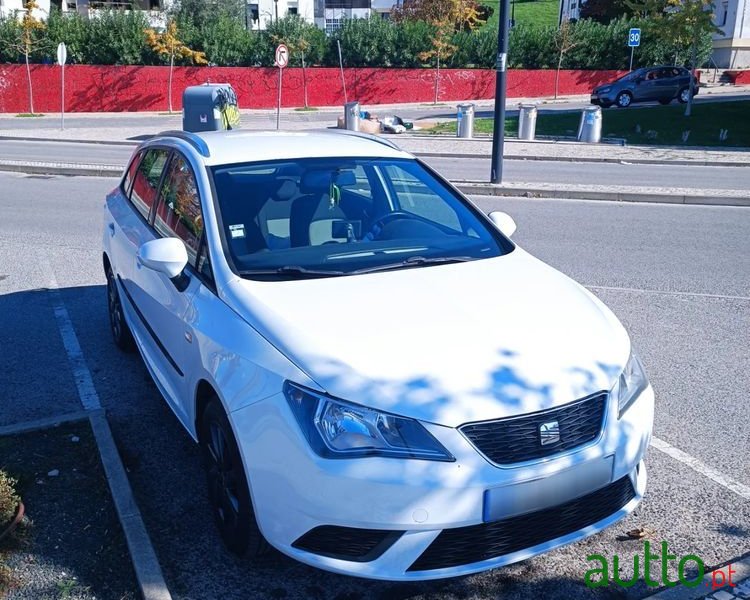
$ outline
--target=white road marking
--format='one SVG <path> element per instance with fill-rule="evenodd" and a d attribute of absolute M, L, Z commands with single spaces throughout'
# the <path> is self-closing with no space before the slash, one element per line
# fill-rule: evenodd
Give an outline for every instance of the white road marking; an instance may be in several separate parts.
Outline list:
<path fill-rule="evenodd" d="M 650 294 L 674 296 L 682 296 L 702 298 L 735 300 L 746 301 L 750 301 L 750 297 L 746 296 L 711 294 L 694 292 L 657 290 L 637 288 L 607 286 L 585 285 L 586 288 L 593 290 L 616 291 L 620 291 Z"/>
<path fill-rule="evenodd" d="M 698 473 L 703 475 L 723 487 L 733 492 L 746 500 L 750 500 L 750 486 L 745 485 L 734 479 L 707 465 L 698 459 L 671 445 L 665 441 L 652 436 L 651 446 L 680 462 L 685 464 Z"/>
<path fill-rule="evenodd" d="M 68 312 L 59 291 L 59 286 L 51 266 L 45 255 L 39 261 L 48 281 L 48 290 L 51 296 L 53 309 L 57 323 L 73 374 L 81 403 L 86 410 L 94 410 L 101 409 L 101 404 L 77 337 Z"/>

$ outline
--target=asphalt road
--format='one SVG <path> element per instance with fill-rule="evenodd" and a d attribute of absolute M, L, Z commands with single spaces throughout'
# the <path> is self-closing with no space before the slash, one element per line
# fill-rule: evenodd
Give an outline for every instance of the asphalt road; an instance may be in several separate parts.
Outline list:
<path fill-rule="evenodd" d="M 576 183 L 649 187 L 675 187 L 701 189 L 750 189 L 750 169 L 743 167 L 682 166 L 665 164 L 651 165 L 612 163 L 582 163 L 555 161 L 542 161 L 506 160 L 504 170 L 504 181 L 509 182 L 540 183 Z M 0 159 L 85 164 L 99 164 L 124 166 L 134 150 L 134 146 L 59 142 L 0 140 Z M 429 157 L 424 160 L 446 177 L 453 180 L 463 179 L 485 181 L 489 179 L 490 159 L 481 157 L 463 158 L 437 158 Z"/>
<path fill-rule="evenodd" d="M 504 600 L 535 598 L 641 598 L 651 591 L 641 582 L 626 590 L 613 586 L 593 592 L 582 584 L 589 554 L 620 555 L 627 576 L 635 554 L 643 555 L 643 542 L 624 539 L 623 533 L 638 527 L 648 528 L 653 542 L 668 541 L 670 551 L 678 556 L 695 553 L 709 566 L 731 561 L 750 549 L 750 502 L 652 447 L 647 460 L 650 481 L 643 505 L 624 522 L 585 541 L 503 569 L 450 581 L 408 585 L 371 582 L 317 571 L 275 553 L 258 563 L 232 557 L 222 548 L 210 517 L 198 451 L 159 395 L 138 355 L 119 353 L 109 335 L 100 249 L 102 199 L 115 183 L 113 179 L 45 177 L 0 173 L 0 351 L 2 358 L 0 425 L 80 410 L 75 384 L 46 290 L 54 279 L 67 309 L 100 400 L 107 411 L 137 499 L 175 599 L 312 598 L 346 600 L 364 599 L 481 598 Z M 504 209 L 514 216 L 519 226 L 515 240 L 528 250 L 588 286 L 606 302 L 624 322 L 646 366 L 657 395 L 655 435 L 745 485 L 750 485 L 750 354 L 750 211 L 743 208 L 477 198 L 483 210 Z"/>

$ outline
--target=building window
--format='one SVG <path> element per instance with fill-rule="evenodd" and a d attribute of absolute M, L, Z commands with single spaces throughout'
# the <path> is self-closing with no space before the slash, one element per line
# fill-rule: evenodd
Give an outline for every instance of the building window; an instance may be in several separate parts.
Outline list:
<path fill-rule="evenodd" d="M 335 31 L 341 28 L 343 24 L 345 19 L 330 19 L 326 18 L 325 23 L 325 30 L 326 34 L 331 34 Z"/>
<path fill-rule="evenodd" d="M 288 7 L 288 11 L 287 11 L 289 15 L 297 15 L 298 13 L 298 7 L 295 5 L 291 5 L 289 6 Z"/>

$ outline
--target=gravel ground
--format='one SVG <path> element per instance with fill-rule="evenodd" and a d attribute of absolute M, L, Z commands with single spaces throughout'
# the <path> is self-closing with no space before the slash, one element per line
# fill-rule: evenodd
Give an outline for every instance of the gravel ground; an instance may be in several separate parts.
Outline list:
<path fill-rule="evenodd" d="M 65 599 L 78 600 L 132 600 L 138 597 L 134 573 L 88 422 L 79 422 L 36 432 L 0 438 L 0 466 L 19 480 L 19 490 L 26 508 L 26 522 L 12 540 L 4 540 L 0 550 L 0 559 L 5 562 L 10 576 L 9 588 L 4 593 L 0 583 L 0 598 L 11 600 Z"/>

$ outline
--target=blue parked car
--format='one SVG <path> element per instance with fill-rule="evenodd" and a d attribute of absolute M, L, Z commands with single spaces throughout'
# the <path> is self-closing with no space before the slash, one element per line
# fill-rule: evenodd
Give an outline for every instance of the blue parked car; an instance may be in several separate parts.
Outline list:
<path fill-rule="evenodd" d="M 691 77 L 692 79 L 692 95 L 698 94 L 698 81 L 687 68 L 670 66 L 659 66 L 637 69 L 621 77 L 610 83 L 596 87 L 591 93 L 591 103 L 607 108 L 613 105 L 623 108 L 627 107 L 636 102 L 656 101 L 665 105 L 671 103 L 676 98 L 682 103 L 686 103 L 691 93 Z"/>

